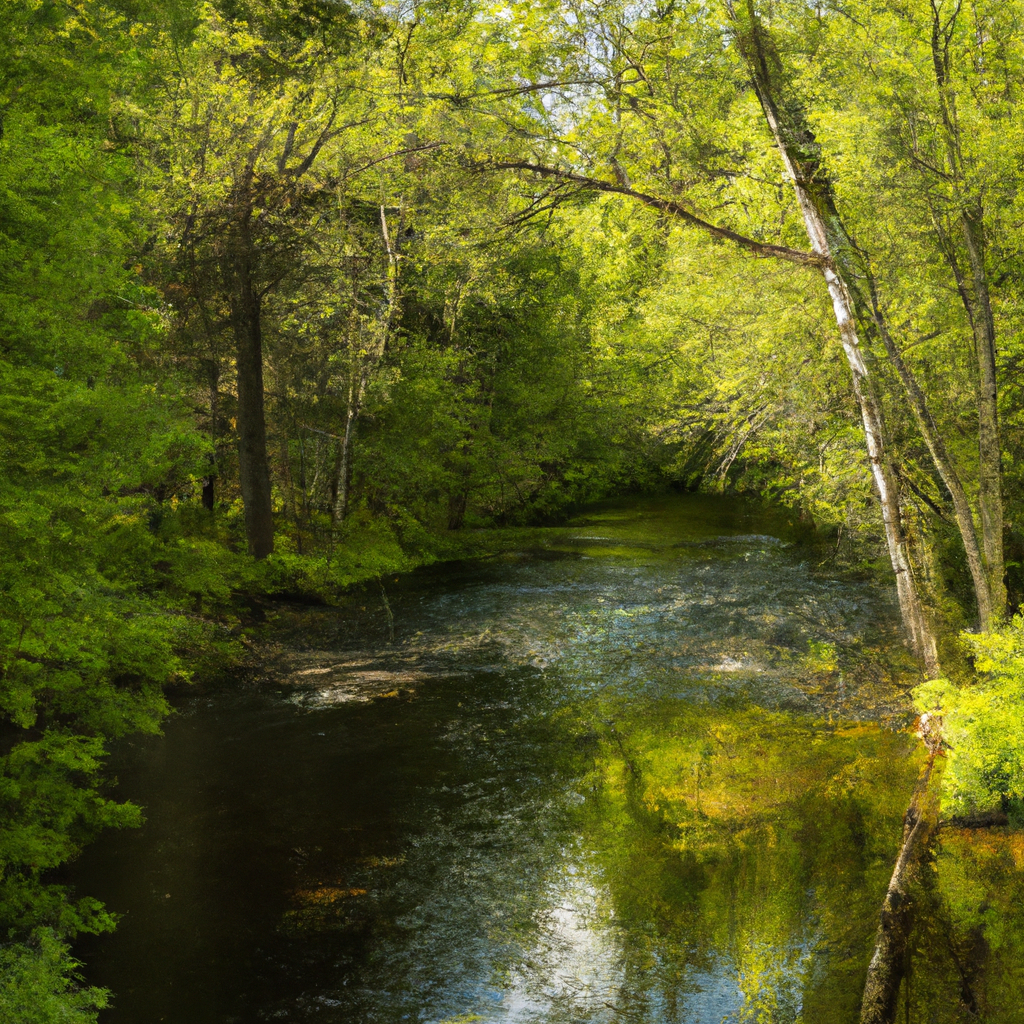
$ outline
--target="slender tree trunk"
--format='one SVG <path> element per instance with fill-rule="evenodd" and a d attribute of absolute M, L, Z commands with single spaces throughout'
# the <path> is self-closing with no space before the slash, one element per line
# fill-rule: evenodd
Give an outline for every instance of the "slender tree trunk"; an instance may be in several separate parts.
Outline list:
<path fill-rule="evenodd" d="M 238 402 L 237 427 L 239 442 L 239 466 L 247 541 L 250 554 L 261 560 L 273 552 L 274 542 L 271 485 L 267 453 L 265 417 L 260 299 L 254 285 L 247 230 L 244 226 L 233 256 L 232 276 L 231 317 L 236 344 L 236 359 Z"/>
<path fill-rule="evenodd" d="M 332 519 L 340 523 L 347 513 L 351 474 L 351 450 L 355 431 L 371 372 L 384 355 L 398 311 L 398 255 L 391 242 L 385 206 L 380 206 L 381 237 L 386 257 L 386 267 L 374 338 L 358 361 L 358 382 L 350 383 L 345 426 L 340 443 L 333 490 Z"/>
<path fill-rule="evenodd" d="M 832 303 L 863 424 L 872 475 L 879 498 L 888 551 L 893 569 L 903 624 L 911 646 L 931 677 L 940 673 L 935 638 L 926 617 L 915 580 L 906 534 L 901 520 L 897 485 L 887 450 L 881 405 L 858 336 L 855 305 L 842 263 L 853 248 L 839 218 L 828 179 L 820 164 L 817 141 L 783 93 L 785 87 L 776 68 L 780 66 L 751 1 L 747 0 L 745 16 L 739 16 L 732 0 L 725 1 L 735 28 L 738 45 L 750 73 L 767 122 L 796 195 L 812 251 L 822 258 L 822 270 Z M 830 233 L 844 251 L 837 254 Z"/>
<path fill-rule="evenodd" d="M 944 24 L 939 5 L 932 2 L 932 61 L 945 140 L 949 173 L 946 179 L 952 183 L 970 275 L 970 287 L 966 287 L 950 238 L 941 247 L 956 277 L 959 292 L 972 326 L 978 375 L 979 463 L 979 508 L 982 532 L 982 546 L 993 618 L 1004 618 L 1006 606 L 1000 438 L 995 354 L 996 336 L 985 257 L 984 211 L 980 195 L 970 195 L 969 170 L 963 154 L 955 88 L 951 83 L 951 45 L 960 8 L 956 8 Z"/>
<path fill-rule="evenodd" d="M 350 384 L 345 426 L 343 434 L 340 439 L 334 489 L 334 501 L 332 507 L 332 517 L 335 522 L 341 523 L 347 514 L 349 497 L 349 488 L 351 473 L 351 449 L 356 424 L 365 387 L 365 376 L 362 372 L 357 386 L 354 381 Z"/>
<path fill-rule="evenodd" d="M 982 529 L 982 541 L 993 611 L 996 618 L 1003 618 L 1006 608 L 1005 569 L 1003 547 L 1003 510 L 1001 484 L 1001 452 L 995 355 L 995 328 L 984 258 L 984 231 L 980 203 L 976 208 L 962 213 L 963 234 L 971 272 L 974 304 L 973 329 L 978 370 L 979 464 L 979 506 Z"/>
<path fill-rule="evenodd" d="M 295 494 L 295 485 L 292 470 L 290 452 L 290 438 L 282 432 L 280 443 L 281 477 L 286 519 L 293 522 L 298 526 L 299 515 Z"/>
<path fill-rule="evenodd" d="M 879 498 L 888 550 L 895 577 L 902 619 L 912 647 L 922 660 L 929 676 L 937 676 L 940 670 L 935 639 L 926 618 L 913 574 L 908 544 L 900 512 L 897 483 L 886 451 L 884 423 L 875 387 L 862 352 L 854 318 L 853 304 L 844 281 L 831 266 L 824 271 L 848 364 L 852 373 L 853 389 L 860 409 L 872 474 Z M 823 230 L 824 224 L 811 216 L 808 231 L 817 252 L 817 242 L 812 233 L 812 224 Z M 827 242 L 821 255 L 829 256 Z"/>
<path fill-rule="evenodd" d="M 746 427 L 739 432 L 720 463 L 716 473 L 718 490 L 724 492 L 726 486 L 728 473 L 732 465 L 740 454 L 747 443 L 761 427 L 769 414 L 762 408 L 757 410 L 748 417 Z"/>
<path fill-rule="evenodd" d="M 979 545 L 973 514 L 961 481 L 938 428 L 928 408 L 925 396 L 890 333 L 878 303 L 873 281 L 870 281 L 872 310 L 876 326 L 890 359 L 899 376 L 916 421 L 934 464 L 951 496 L 956 520 L 974 586 L 981 630 L 989 629 L 992 617 L 992 607 L 989 582 Z"/>
<path fill-rule="evenodd" d="M 452 531 L 462 529 L 467 509 L 469 493 L 468 488 L 449 492 L 447 529 Z"/>
<path fill-rule="evenodd" d="M 210 470 L 202 485 L 202 504 L 205 509 L 212 512 L 215 506 L 215 483 L 219 470 L 219 392 L 220 360 L 212 353 L 207 365 L 210 400 L 210 433 L 213 450 L 211 457 Z M 212 333 L 207 329 L 207 335 L 212 344 Z M 202 309 L 201 297 L 199 305 Z"/>

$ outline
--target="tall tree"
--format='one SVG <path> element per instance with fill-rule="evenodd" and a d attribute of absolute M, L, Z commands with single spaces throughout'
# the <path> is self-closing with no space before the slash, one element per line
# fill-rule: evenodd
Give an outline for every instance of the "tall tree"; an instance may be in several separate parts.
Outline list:
<path fill-rule="evenodd" d="M 309 248 L 325 205 L 332 204 L 346 165 L 342 155 L 347 135 L 370 128 L 377 118 L 371 101 L 352 87 L 354 69 L 321 40 L 279 42 L 253 35 L 245 25 L 232 23 L 207 9 L 190 46 L 180 50 L 166 77 L 164 106 L 153 120 L 158 166 L 165 169 L 156 182 L 172 226 L 183 286 L 193 302 L 201 305 L 203 322 L 226 321 L 234 341 L 239 475 L 249 553 L 261 559 L 274 549 L 273 497 L 268 457 L 264 375 L 265 327 L 264 307 L 269 294 L 304 271 L 303 250 Z M 211 299 L 222 306 L 206 308 Z"/>
<path fill-rule="evenodd" d="M 845 6 L 823 22 L 815 43 L 818 65 L 827 72 L 801 84 L 817 103 L 816 119 L 832 171 L 843 183 L 845 210 L 862 246 L 868 249 L 874 318 L 895 326 L 878 328 L 938 471 L 948 489 L 974 581 L 981 626 L 1005 614 L 1002 508 L 996 339 L 1013 324 L 1011 293 L 1016 286 L 1012 243 L 1006 213 L 1013 201 L 1009 187 L 1016 144 L 1011 99 L 1018 87 L 1013 10 L 973 4 L 970 15 L 961 6 L 923 1 L 880 13 L 870 7 Z M 957 439 L 969 429 L 960 414 L 969 407 L 975 420 L 973 453 Z M 961 350 L 958 341 L 966 334 L 972 341 Z"/>
<path fill-rule="evenodd" d="M 986 251 L 987 247 L 983 188 L 977 184 L 972 155 L 964 144 L 958 108 L 958 84 L 954 81 L 952 45 L 958 34 L 962 3 L 945 4 L 938 0 L 931 0 L 931 52 L 940 120 L 946 182 L 951 194 L 948 212 L 957 224 L 968 270 L 965 274 L 953 238 L 936 215 L 935 224 L 943 252 L 953 273 L 972 328 L 977 370 L 979 501 L 984 556 L 992 614 L 998 620 L 1006 614 L 1006 588 L 1004 579 L 1002 482 L 996 355 L 996 332 Z M 973 40 L 975 51 L 982 51 L 978 37 Z M 983 52 L 976 52 L 982 67 L 984 60 Z"/>
<path fill-rule="evenodd" d="M 900 508 L 900 491 L 893 465 L 880 396 L 857 326 L 871 323 L 869 302 L 858 287 L 860 257 L 839 216 L 832 187 L 800 98 L 753 3 L 742 7 L 726 2 L 725 11 L 738 58 L 753 85 L 769 134 L 782 160 L 810 246 L 810 252 L 749 235 L 695 212 L 693 200 L 687 201 L 676 167 L 685 164 L 697 195 L 719 175 L 732 176 L 737 171 L 707 167 L 707 139 L 687 140 L 680 152 L 674 152 L 669 139 L 672 134 L 707 132 L 701 113 L 710 120 L 721 116 L 717 107 L 742 95 L 742 82 L 728 80 L 734 73 L 726 60 L 718 81 L 701 97 L 683 96 L 677 82 L 657 86 L 653 66 L 661 61 L 662 72 L 675 78 L 679 38 L 668 53 L 658 25 L 629 25 L 629 13 L 610 8 L 596 14 L 579 14 L 582 53 L 564 73 L 566 78 L 600 83 L 583 115 L 548 101 L 555 114 L 546 116 L 549 153 L 584 148 L 610 168 L 612 180 L 535 159 L 502 159 L 495 166 L 529 171 L 567 186 L 628 196 L 758 256 L 776 258 L 821 270 L 830 298 L 863 424 L 869 464 L 879 501 L 884 532 L 908 640 L 931 676 L 939 673 L 935 634 L 924 608 Z M 690 47 L 711 46 L 718 30 L 702 9 L 696 28 L 674 21 L 677 31 L 697 34 Z M 680 110 L 692 97 L 703 107 L 699 114 Z M 723 60 L 705 51 L 700 54 L 707 67 Z M 650 191 L 633 182 L 640 174 L 653 182 Z M 571 83 L 548 83 L 568 96 Z"/>
<path fill-rule="evenodd" d="M 822 271 L 831 298 L 846 358 L 851 370 L 854 394 L 861 411 L 871 469 L 881 506 L 883 522 L 903 620 L 913 646 L 931 677 L 940 674 L 934 630 L 926 617 L 916 580 L 900 508 L 899 491 L 892 463 L 878 388 L 868 367 L 858 331 L 858 323 L 869 319 L 866 298 L 858 295 L 859 257 L 839 214 L 830 177 L 821 162 L 820 148 L 807 121 L 801 97 L 793 94 L 775 44 L 752 0 L 741 5 L 725 0 L 740 52 L 745 62 L 767 122 L 793 188 L 813 251 L 822 258 Z"/>

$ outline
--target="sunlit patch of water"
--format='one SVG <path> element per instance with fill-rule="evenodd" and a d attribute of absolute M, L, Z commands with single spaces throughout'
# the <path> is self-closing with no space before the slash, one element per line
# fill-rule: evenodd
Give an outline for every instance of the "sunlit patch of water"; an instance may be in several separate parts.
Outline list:
<path fill-rule="evenodd" d="M 614 1020 L 623 980 L 621 953 L 614 930 L 601 925 L 599 905 L 608 903 L 607 895 L 580 864 L 569 860 L 560 865 L 556 876 L 546 884 L 542 907 L 535 914 L 535 932 L 531 941 L 503 971 L 500 1004 L 482 1013 L 483 1019 L 520 1024 L 541 1021 L 560 1021 L 582 1016 L 596 1023 Z"/>
<path fill-rule="evenodd" d="M 442 671 L 500 670 L 510 665 L 559 670 L 579 693 L 613 689 L 702 700 L 743 698 L 775 707 L 792 707 L 826 715 L 842 706 L 843 715 L 874 718 L 903 713 L 904 704 L 893 671 L 894 611 L 889 595 L 869 586 L 814 577 L 780 545 L 766 545 L 762 536 L 711 538 L 697 548 L 663 547 L 627 559 L 542 561 L 514 564 L 436 597 L 427 605 L 394 600 L 398 640 L 348 668 L 338 653 L 287 651 L 269 668 L 278 681 L 293 689 L 299 702 L 310 705 L 374 695 L 373 681 L 386 693 Z M 306 657 L 336 660 L 328 680 L 311 680 L 295 667 Z M 837 652 L 834 665 L 812 664 L 811 652 L 824 644 Z M 302 696 L 302 688 L 316 691 L 316 698 Z"/>

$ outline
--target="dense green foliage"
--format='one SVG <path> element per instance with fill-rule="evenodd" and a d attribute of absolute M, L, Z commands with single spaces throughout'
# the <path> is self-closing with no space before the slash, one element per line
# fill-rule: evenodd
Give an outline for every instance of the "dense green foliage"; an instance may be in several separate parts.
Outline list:
<path fill-rule="evenodd" d="M 1024 735 L 1021 730 L 1021 709 L 1024 705 L 1024 618 L 1018 615 L 1001 631 L 983 634 L 965 634 L 963 640 L 975 662 L 978 678 L 958 686 L 944 679 L 930 681 L 916 689 L 917 704 L 921 712 L 942 715 L 949 749 L 944 781 L 949 809 L 967 815 L 996 809 L 1009 810 L 1017 820 L 1024 802 Z"/>
<path fill-rule="evenodd" d="M 768 4 L 373 5 L 108 0 L 6 2 L 0 34 L 0 475 L 0 633 L 3 641 L 0 874 L 3 971 L 60 1002 L 71 974 L 62 939 L 113 923 L 98 904 L 63 891 L 52 874 L 102 828 L 137 824 L 141 811 L 103 795 L 103 759 L 108 740 L 161 726 L 165 687 L 233 644 L 239 594 L 330 594 L 346 583 L 488 545 L 464 528 L 525 525 L 613 491 L 658 486 L 752 489 L 798 507 L 850 559 L 913 582 L 905 619 L 920 604 L 953 683 L 931 684 L 921 708 L 942 707 L 952 747 L 948 794 L 957 809 L 1022 799 L 1020 620 L 999 631 L 1022 594 L 1021 296 L 1020 215 L 1024 10 L 1019 3 Z M 860 335 L 840 346 L 835 289 L 844 290 Z M 956 634 L 978 621 L 989 631 L 968 641 L 980 681 L 958 652 Z M 864 447 L 869 423 L 884 425 L 881 457 Z M 829 238 L 808 244 L 813 206 Z M 96 995 L 66 1003 L 83 1021 Z M 812 169 L 795 186 L 785 164 Z M 841 275 L 831 297 L 821 271 Z"/>
<path fill-rule="evenodd" d="M 92 1019 L 87 1008 L 101 1001 L 95 993 L 63 998 L 69 964 L 59 936 L 110 926 L 110 918 L 93 899 L 72 900 L 46 876 L 101 828 L 138 824 L 139 809 L 110 800 L 96 791 L 106 740 L 137 730 L 155 731 L 166 710 L 162 686 L 182 669 L 178 654 L 193 629 L 164 613 L 167 601 L 156 599 L 166 544 L 152 525 L 152 488 L 165 478 L 187 476 L 204 445 L 169 383 L 143 371 L 144 352 L 159 338 L 160 321 L 126 256 L 137 245 L 128 191 L 129 161 L 104 151 L 102 143 L 110 90 L 120 69 L 109 45 L 116 26 L 100 11 L 93 22 L 49 6 L 6 5 L 3 32 L 3 134 L 0 140 L 0 283 L 3 479 L 2 517 L 3 755 L 0 770 L 4 823 L 0 845 L 0 910 L 7 938 L 25 937 L 30 943 L 4 950 L 4 1020 Z"/>
<path fill-rule="evenodd" d="M 54 1021 L 82 1024 L 96 1020 L 95 1011 L 107 1005 L 108 997 L 104 991 L 96 988 L 81 988 L 76 985 L 75 963 L 69 956 L 68 950 L 50 931 L 40 929 L 34 932 L 32 945 L 8 944 L 0 952 L 0 975 L 3 979 L 3 987 L 0 991 L 0 1019 L 25 1024 L 47 1024 Z"/>

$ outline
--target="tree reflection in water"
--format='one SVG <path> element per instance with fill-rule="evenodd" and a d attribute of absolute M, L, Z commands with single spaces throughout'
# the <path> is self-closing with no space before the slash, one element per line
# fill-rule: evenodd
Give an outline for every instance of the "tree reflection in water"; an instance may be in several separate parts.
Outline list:
<path fill-rule="evenodd" d="M 371 610 L 282 609 L 269 628 L 280 652 L 258 689 L 193 696 L 162 738 L 120 753 L 123 788 L 147 807 L 147 827 L 89 850 L 76 872 L 77 886 L 127 914 L 115 935 L 83 944 L 91 978 L 118 993 L 110 1024 L 288 1021 L 347 1022 L 444 1021 L 677 1024 L 853 1022 L 918 756 L 909 726 L 907 678 L 889 596 L 861 580 L 830 577 L 779 515 L 735 501 L 691 496 L 607 506 L 564 528 L 544 531 L 544 549 L 482 566 L 444 567 L 389 586 L 396 640 Z M 926 884 L 910 973 L 910 1021 L 1017 1021 L 1022 1000 L 1022 840 L 1007 829 L 971 834 L 946 828 Z"/>

